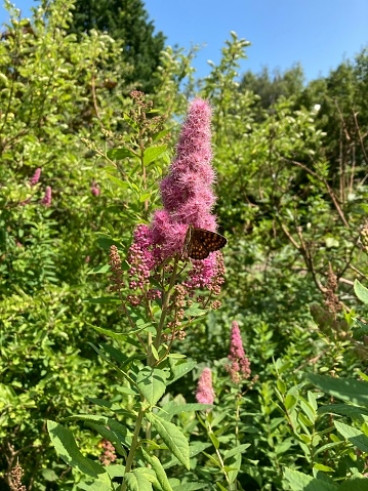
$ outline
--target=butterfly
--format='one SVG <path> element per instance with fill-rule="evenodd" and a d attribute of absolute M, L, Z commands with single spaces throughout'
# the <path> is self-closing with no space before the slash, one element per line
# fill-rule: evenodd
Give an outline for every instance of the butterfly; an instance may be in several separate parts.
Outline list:
<path fill-rule="evenodd" d="M 191 226 L 189 226 L 185 242 L 185 251 L 190 258 L 197 260 L 201 260 L 207 258 L 210 253 L 218 250 L 225 246 L 227 242 L 226 238 L 221 235 L 211 231 Z"/>

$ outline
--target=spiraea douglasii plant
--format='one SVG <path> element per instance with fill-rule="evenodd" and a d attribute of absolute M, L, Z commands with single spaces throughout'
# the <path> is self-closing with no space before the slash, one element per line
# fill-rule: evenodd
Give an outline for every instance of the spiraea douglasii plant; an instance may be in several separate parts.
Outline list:
<path fill-rule="evenodd" d="M 203 442 L 190 443 L 190 428 L 181 428 L 172 421 L 176 414 L 209 409 L 214 397 L 202 396 L 211 373 L 208 368 L 203 371 L 197 395 L 199 403 L 175 404 L 172 400 L 160 405 L 167 388 L 194 368 L 197 363 L 176 352 L 176 347 L 186 335 L 187 331 L 195 329 L 209 310 L 219 308 L 219 297 L 224 279 L 224 265 L 221 250 L 227 240 L 217 233 L 216 217 L 212 212 L 215 201 L 213 190 L 214 171 L 211 165 L 210 119 L 211 111 L 208 102 L 196 98 L 191 105 L 180 135 L 176 156 L 160 186 L 163 208 L 155 211 L 149 223 L 138 225 L 134 231 L 132 243 L 123 260 L 117 245 L 110 246 L 110 265 L 112 273 L 112 290 L 118 297 L 126 328 L 120 332 L 93 326 L 96 331 L 117 344 L 96 349 L 106 362 L 114 366 L 124 388 L 125 396 L 119 405 L 107 399 L 98 403 L 103 407 L 109 407 L 115 416 L 75 416 L 90 425 L 115 447 L 120 463 L 104 467 L 80 454 L 69 431 L 56 423 L 49 420 L 48 427 L 50 436 L 59 454 L 68 463 L 87 475 L 82 486 L 86 487 L 91 480 L 96 481 L 95 485 L 117 488 L 112 481 L 115 476 L 123 477 L 120 489 L 151 489 L 156 482 L 164 489 L 174 489 L 175 485 L 193 482 L 191 459 L 203 449 Z M 244 353 L 233 353 L 231 371 L 233 378 L 236 372 L 247 374 L 248 367 L 244 365 Z M 220 456 L 217 462 L 224 472 L 227 483 L 232 482 Z M 174 466 L 169 480 L 164 468 Z M 242 362 L 240 369 L 235 365 Z"/>

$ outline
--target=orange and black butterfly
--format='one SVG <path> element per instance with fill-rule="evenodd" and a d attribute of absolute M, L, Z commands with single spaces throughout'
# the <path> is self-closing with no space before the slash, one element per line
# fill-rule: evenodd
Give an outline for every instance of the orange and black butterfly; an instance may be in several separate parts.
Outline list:
<path fill-rule="evenodd" d="M 185 251 L 188 256 L 189 257 L 196 260 L 201 260 L 207 258 L 210 253 L 218 250 L 225 246 L 227 242 L 226 238 L 221 235 L 211 231 L 191 226 L 189 226 L 185 242 Z"/>

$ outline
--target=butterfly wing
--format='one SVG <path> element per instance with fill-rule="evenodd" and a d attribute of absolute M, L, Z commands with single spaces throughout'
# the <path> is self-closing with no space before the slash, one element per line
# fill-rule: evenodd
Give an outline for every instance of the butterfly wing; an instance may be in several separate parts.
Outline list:
<path fill-rule="evenodd" d="M 220 249 L 226 245 L 227 241 L 222 235 L 204 229 L 194 228 L 191 230 L 191 234 L 187 249 L 189 257 L 193 259 L 200 260 L 207 258 L 210 253 Z"/>

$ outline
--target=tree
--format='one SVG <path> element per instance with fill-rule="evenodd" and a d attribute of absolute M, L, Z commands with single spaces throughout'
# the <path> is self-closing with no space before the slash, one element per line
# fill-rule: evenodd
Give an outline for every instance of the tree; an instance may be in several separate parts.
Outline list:
<path fill-rule="evenodd" d="M 133 87 L 138 88 L 146 92 L 151 92 L 155 86 L 153 75 L 160 61 L 160 54 L 164 47 L 165 37 L 162 32 L 154 33 L 155 28 L 153 22 L 148 20 L 148 16 L 142 0 L 76 0 L 72 23 L 69 31 L 79 34 L 95 29 L 106 32 L 116 40 L 120 40 L 123 44 L 122 56 L 125 62 L 131 63 L 132 72 L 125 78 L 127 83 L 131 83 Z"/>
<path fill-rule="evenodd" d="M 249 90 L 258 96 L 258 102 L 255 106 L 260 113 L 258 119 L 263 120 L 262 111 L 269 111 L 281 96 L 288 98 L 300 94 L 303 89 L 304 74 L 301 66 L 297 64 L 290 69 L 282 73 L 277 69 L 270 75 L 268 68 L 264 68 L 261 73 L 255 74 L 250 71 L 246 72 L 243 77 L 240 86 L 240 91 Z"/>

